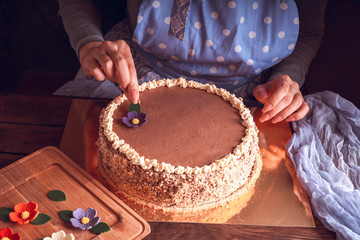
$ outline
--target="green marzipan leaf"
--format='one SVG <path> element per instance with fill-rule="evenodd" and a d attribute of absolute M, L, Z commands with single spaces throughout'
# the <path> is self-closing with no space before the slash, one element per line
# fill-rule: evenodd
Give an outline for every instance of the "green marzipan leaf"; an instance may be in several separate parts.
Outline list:
<path fill-rule="evenodd" d="M 5 207 L 2 207 L 0 210 L 0 219 L 1 219 L 6 222 L 10 222 L 9 213 L 12 212 L 13 212 L 13 210 L 9 208 Z"/>
<path fill-rule="evenodd" d="M 48 222 L 52 219 L 49 215 L 43 213 L 39 213 L 37 217 L 33 220 L 29 222 L 32 224 L 35 225 L 42 225 Z"/>
<path fill-rule="evenodd" d="M 64 210 L 59 212 L 58 213 L 61 219 L 65 222 L 70 222 L 70 219 L 74 216 L 72 215 L 73 211 L 68 210 Z"/>
<path fill-rule="evenodd" d="M 128 111 L 130 112 L 134 111 L 138 113 L 142 112 L 141 111 L 141 107 L 139 103 L 136 104 L 130 103 Z"/>
<path fill-rule="evenodd" d="M 50 200 L 58 202 L 65 201 L 66 201 L 66 196 L 64 192 L 60 190 L 53 190 L 48 192 L 48 196 Z"/>
<path fill-rule="evenodd" d="M 99 223 L 90 229 L 90 231 L 96 234 L 100 234 L 105 232 L 110 231 L 110 228 L 108 224 L 104 222 L 99 222 Z"/>

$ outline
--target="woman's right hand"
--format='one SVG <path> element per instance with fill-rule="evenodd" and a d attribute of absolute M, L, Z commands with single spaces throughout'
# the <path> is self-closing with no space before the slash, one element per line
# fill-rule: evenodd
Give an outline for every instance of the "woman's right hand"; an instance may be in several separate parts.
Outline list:
<path fill-rule="evenodd" d="M 136 71 L 130 48 L 125 41 L 121 40 L 115 40 L 117 41 L 90 42 L 82 46 L 79 52 L 79 60 L 84 72 L 88 75 L 95 77 L 98 81 L 102 81 L 108 79 L 118 84 L 120 88 L 125 94 L 128 99 L 133 103 L 137 103 L 139 98 L 139 88 Z"/>

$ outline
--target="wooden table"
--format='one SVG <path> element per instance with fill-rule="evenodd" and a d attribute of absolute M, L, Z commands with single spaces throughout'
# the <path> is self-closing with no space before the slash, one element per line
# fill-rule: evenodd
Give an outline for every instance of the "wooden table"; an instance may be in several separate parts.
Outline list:
<path fill-rule="evenodd" d="M 52 146 L 59 147 L 72 100 L 72 98 L 54 97 L 27 96 L 8 93 L 0 93 L 0 169 L 23 157 L 45 146 Z M 292 227 L 278 227 L 243 225 L 215 224 L 178 223 L 162 222 L 149 222 L 151 229 L 151 234 L 145 239 L 336 239 L 335 233 L 328 230 L 323 226 L 319 220 L 315 217 L 316 228 Z"/>

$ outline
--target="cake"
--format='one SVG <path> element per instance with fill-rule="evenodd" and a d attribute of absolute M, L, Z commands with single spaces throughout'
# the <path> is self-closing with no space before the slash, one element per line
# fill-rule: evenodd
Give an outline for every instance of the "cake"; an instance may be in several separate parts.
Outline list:
<path fill-rule="evenodd" d="M 258 131 L 250 111 L 243 103 L 241 99 L 225 90 L 209 84 L 204 84 L 179 78 L 180 79 L 166 79 L 144 83 L 139 86 L 142 111 L 147 114 L 147 123 L 135 128 L 129 128 L 123 124 L 122 117 L 126 116 L 130 104 L 125 95 L 118 96 L 105 107 L 100 116 L 99 138 L 97 142 L 98 148 L 98 169 L 101 180 L 119 196 L 124 197 L 144 206 L 165 211 L 176 212 L 183 212 L 187 210 L 208 209 L 228 203 L 232 199 L 236 199 L 254 185 L 260 173 L 262 165 L 258 142 Z"/>

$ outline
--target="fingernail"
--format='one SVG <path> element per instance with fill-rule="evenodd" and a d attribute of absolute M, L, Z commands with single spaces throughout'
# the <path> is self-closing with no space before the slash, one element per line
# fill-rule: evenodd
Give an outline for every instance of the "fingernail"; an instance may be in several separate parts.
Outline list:
<path fill-rule="evenodd" d="M 131 102 L 134 104 L 140 103 L 140 98 L 139 100 L 138 95 L 136 91 L 133 91 L 129 92 L 131 98 Z"/>
<path fill-rule="evenodd" d="M 267 112 L 272 109 L 273 105 L 272 107 L 272 104 L 267 104 L 263 107 L 262 111 L 263 113 Z"/>
<path fill-rule="evenodd" d="M 131 103 L 136 104 L 138 103 L 138 100 L 135 95 L 134 95 L 130 93 L 129 96 L 130 94 L 129 99 L 131 102 Z"/>
<path fill-rule="evenodd" d="M 140 103 L 139 99 L 134 96 L 132 98 L 132 102 L 135 104 L 139 103 L 140 105 Z"/>
<path fill-rule="evenodd" d="M 268 114 L 264 114 L 259 118 L 260 122 L 262 122 L 267 121 L 270 117 L 270 115 Z"/>

